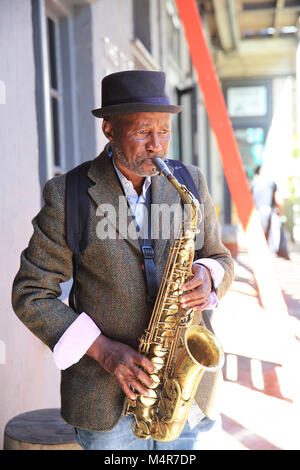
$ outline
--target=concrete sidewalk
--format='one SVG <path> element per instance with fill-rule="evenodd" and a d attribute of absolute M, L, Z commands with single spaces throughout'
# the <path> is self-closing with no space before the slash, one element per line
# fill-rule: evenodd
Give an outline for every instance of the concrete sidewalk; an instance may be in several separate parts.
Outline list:
<path fill-rule="evenodd" d="M 300 415 L 299 410 L 300 382 L 299 378 L 300 346 L 300 250 L 291 250 L 291 260 L 273 257 L 274 268 L 287 308 L 286 314 L 279 320 L 272 316 L 272 312 L 266 312 L 261 304 L 257 287 L 246 251 L 240 251 L 235 262 L 235 282 L 212 316 L 211 320 L 216 334 L 220 339 L 224 347 L 226 358 L 223 372 L 224 380 L 222 407 L 222 431 L 217 442 L 212 443 L 212 449 L 241 450 L 271 450 L 280 449 L 285 450 L 300 449 Z"/>

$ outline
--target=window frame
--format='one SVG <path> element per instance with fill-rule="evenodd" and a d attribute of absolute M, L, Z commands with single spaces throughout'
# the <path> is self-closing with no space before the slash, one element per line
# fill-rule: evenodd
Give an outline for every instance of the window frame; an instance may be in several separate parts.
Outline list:
<path fill-rule="evenodd" d="M 77 165 L 81 162 L 80 153 L 80 145 L 78 107 L 78 103 L 76 91 L 77 80 L 73 77 L 77 77 L 76 70 L 74 18 L 71 8 L 62 8 L 62 4 L 57 0 L 53 4 L 52 0 L 31 0 L 32 8 L 33 42 L 36 77 L 35 81 L 36 95 L 36 105 L 39 152 L 39 170 L 41 190 L 47 181 L 57 174 L 61 174 Z M 59 166 L 55 165 L 52 133 L 53 129 L 51 102 L 51 96 L 57 96 L 55 90 L 51 87 L 50 78 L 50 65 L 48 43 L 48 17 L 56 21 L 58 34 L 57 47 L 60 64 L 58 70 L 61 95 L 59 133 L 62 160 Z"/>
<path fill-rule="evenodd" d="M 63 82 L 63 78 L 61 56 L 61 33 L 59 23 L 60 19 L 58 15 L 56 15 L 50 10 L 46 8 L 45 12 L 46 16 L 47 36 L 49 71 L 49 77 L 50 91 L 49 95 L 52 127 L 52 150 L 53 154 L 52 156 L 53 174 L 54 176 L 62 174 L 66 171 L 65 138 L 64 125 L 64 103 Z M 50 38 L 49 25 L 49 20 L 53 22 L 54 26 L 54 38 L 55 56 L 54 58 L 56 62 L 55 66 L 56 74 L 57 88 L 52 88 L 51 69 Z M 57 104 L 58 119 L 57 128 L 58 135 L 55 135 L 55 128 L 53 106 L 53 100 L 56 100 Z M 56 145 L 59 145 L 58 154 L 59 162 L 56 162 Z M 58 142 L 54 142 L 57 137 Z"/>

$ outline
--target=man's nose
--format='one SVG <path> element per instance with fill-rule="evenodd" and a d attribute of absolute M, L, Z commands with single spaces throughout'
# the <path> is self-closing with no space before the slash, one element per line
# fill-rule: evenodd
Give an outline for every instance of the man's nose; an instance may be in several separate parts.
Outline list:
<path fill-rule="evenodd" d="M 162 147 L 159 141 L 158 134 L 155 132 L 153 132 L 149 137 L 149 139 L 146 145 L 146 149 L 150 151 L 156 152 L 160 152 L 162 149 Z"/>

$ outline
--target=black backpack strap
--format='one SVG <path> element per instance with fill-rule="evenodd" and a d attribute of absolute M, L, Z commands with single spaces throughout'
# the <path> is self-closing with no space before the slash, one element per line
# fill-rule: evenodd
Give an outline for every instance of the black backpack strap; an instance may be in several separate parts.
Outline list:
<path fill-rule="evenodd" d="M 91 161 L 87 161 L 68 172 L 66 176 L 65 205 L 66 222 L 65 226 L 66 230 L 66 241 L 73 254 L 73 284 L 69 296 L 69 304 L 76 312 L 75 294 L 74 296 L 75 291 L 77 272 L 77 256 L 87 248 L 89 240 L 89 227 L 90 199 L 88 193 L 88 188 L 92 185 L 92 181 L 87 176 Z"/>
<path fill-rule="evenodd" d="M 87 175 L 91 162 L 87 161 L 68 172 L 66 176 L 65 213 L 66 211 L 66 240 L 69 247 L 76 255 L 84 251 L 88 245 L 89 237 L 89 214 L 90 200 L 88 194 L 88 189 L 92 184 L 92 182 Z"/>
<path fill-rule="evenodd" d="M 147 299 L 150 305 L 150 306 L 154 307 L 155 302 L 158 291 L 158 284 L 157 280 L 156 267 L 154 261 L 154 251 L 152 247 L 151 232 L 151 186 L 147 189 L 145 205 L 146 204 L 148 220 L 148 233 L 146 238 L 139 237 L 139 241 L 140 243 L 144 261 L 144 269 L 147 286 L 148 297 Z"/>

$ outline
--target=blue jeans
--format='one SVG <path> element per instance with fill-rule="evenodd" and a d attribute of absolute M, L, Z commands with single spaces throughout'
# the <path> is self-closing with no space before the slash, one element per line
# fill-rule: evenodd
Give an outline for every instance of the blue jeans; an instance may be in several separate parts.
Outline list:
<path fill-rule="evenodd" d="M 128 416 L 124 416 L 120 421 L 118 425 L 110 431 L 106 432 L 99 432 L 75 428 L 77 443 L 85 450 L 197 450 L 206 448 L 205 442 L 207 434 L 211 434 L 214 428 L 220 428 L 221 419 L 219 417 L 215 422 L 205 417 L 192 429 L 187 421 L 179 438 L 174 441 L 165 443 L 156 441 L 150 439 L 144 440 L 136 438 L 131 429 L 131 425 L 132 417 Z"/>

